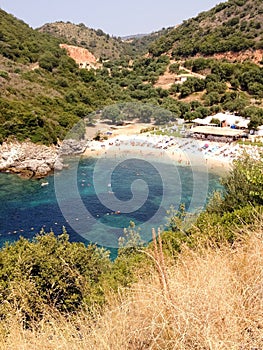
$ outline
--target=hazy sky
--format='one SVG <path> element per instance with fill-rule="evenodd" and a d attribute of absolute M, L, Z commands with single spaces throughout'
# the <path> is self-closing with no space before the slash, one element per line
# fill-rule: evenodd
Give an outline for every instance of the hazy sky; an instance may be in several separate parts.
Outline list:
<path fill-rule="evenodd" d="M 109 34 L 116 36 L 123 36 L 131 34 L 148 33 L 166 27 L 173 26 L 180 23 L 184 20 L 194 16 L 203 11 L 208 10 L 224 0 L 132 0 L 128 1 L 122 0 L 55 0 L 51 1 L 43 0 L 0 0 L 0 8 L 24 21 L 34 28 L 39 27 L 45 23 L 57 21 L 69 21 L 76 24 L 83 23 L 88 27 L 96 29 L 100 29 Z"/>

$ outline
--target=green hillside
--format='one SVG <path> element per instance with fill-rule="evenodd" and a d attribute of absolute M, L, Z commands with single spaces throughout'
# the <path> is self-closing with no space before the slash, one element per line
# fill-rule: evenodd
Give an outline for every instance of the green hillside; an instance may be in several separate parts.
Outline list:
<path fill-rule="evenodd" d="M 83 23 L 79 24 L 75 24 L 68 22 L 61 22 L 50 23 L 46 24 L 37 30 L 40 32 L 49 34 L 57 38 L 62 42 L 83 47 L 89 50 L 98 59 L 104 60 L 107 59 L 118 59 L 121 57 L 134 57 L 138 55 L 147 53 L 149 44 L 155 41 L 159 37 L 169 32 L 169 28 L 154 32 L 150 34 L 136 37 L 136 35 L 128 40 L 125 38 L 115 37 L 105 33 L 100 29 L 95 30 L 87 27 Z"/>
<path fill-rule="evenodd" d="M 142 55 L 146 53 L 148 53 L 150 45 L 156 41 L 159 38 L 165 35 L 170 32 L 173 29 L 169 27 L 170 28 L 164 28 L 158 31 L 145 35 L 132 36 L 130 39 L 123 39 L 126 44 L 125 49 L 125 53 L 133 57 L 134 56 Z"/>
<path fill-rule="evenodd" d="M 20 63 L 32 63 L 40 60 L 47 55 L 48 52 L 52 52 L 52 54 L 58 61 L 66 53 L 59 49 L 59 41 L 52 37 L 33 30 L 26 24 L 22 21 L 17 19 L 13 16 L 0 9 L 0 15 L 1 19 L 0 26 L 0 54 L 7 58 Z"/>
<path fill-rule="evenodd" d="M 259 48 L 263 48 L 263 2 L 260 0 L 230 0 L 221 3 L 213 8 L 209 11 L 200 13 L 197 17 L 186 20 L 179 26 L 171 31 L 165 36 L 156 41 L 150 48 L 150 52 L 154 55 L 159 55 L 169 51 L 175 57 L 179 56 L 182 57 L 194 56 L 198 53 L 202 55 L 210 55 L 216 53 L 230 51 L 238 52 L 249 48 L 254 49 Z"/>
<path fill-rule="evenodd" d="M 77 25 L 69 22 L 66 23 L 62 22 L 55 22 L 46 24 L 37 30 L 40 32 L 46 33 L 57 38 L 62 42 L 68 43 L 72 45 L 81 46 L 87 49 L 93 53 L 96 58 L 107 59 L 116 59 L 120 57 L 124 50 L 124 46 L 125 46 L 120 38 L 111 37 L 110 35 L 105 33 L 100 29 L 97 30 L 86 27 L 83 23 Z"/>
<path fill-rule="evenodd" d="M 20 140 L 30 139 L 35 142 L 50 144 L 64 138 L 68 130 L 79 120 L 83 121 L 79 134 L 83 136 L 85 123 L 93 122 L 94 112 L 110 105 L 117 104 L 117 106 L 107 107 L 105 115 L 111 116 L 112 123 L 119 123 L 136 117 L 139 122 L 148 122 L 151 118 L 158 124 L 164 124 L 177 118 L 184 118 L 187 122 L 197 117 L 202 118 L 220 111 L 228 111 L 252 118 L 250 127 L 254 128 L 263 123 L 263 71 L 262 62 L 254 63 L 248 59 L 244 62 L 231 62 L 224 59 L 219 60 L 209 57 L 185 57 L 185 52 L 178 51 L 194 38 L 193 23 L 197 26 L 208 26 L 212 13 L 218 18 L 224 19 L 227 11 L 232 14 L 228 20 L 238 13 L 244 19 L 248 18 L 248 9 L 250 9 L 250 22 L 259 23 L 260 10 L 262 6 L 260 2 L 247 2 L 246 6 L 239 2 L 232 0 L 217 6 L 211 10 L 185 22 L 176 29 L 164 29 L 165 35 L 159 38 L 151 48 L 153 54 L 134 56 L 134 52 L 142 52 L 155 35 L 132 39 L 128 50 L 119 59 L 103 60 L 102 68 L 95 70 L 79 69 L 73 60 L 67 56 L 66 51 L 59 48 L 61 39 L 32 29 L 23 22 L 1 10 L 0 35 L 0 84 L 1 88 L 0 105 L 0 142 L 13 135 Z M 254 34 L 253 45 L 259 47 L 262 34 L 261 25 L 257 24 L 253 30 Z M 214 21 L 210 33 L 217 33 L 224 23 Z M 230 37 L 220 38 L 216 41 L 219 46 Z M 125 107 L 122 102 L 139 102 L 140 106 L 131 104 Z M 187 80 L 180 83 L 180 78 L 187 73 Z M 166 53 L 173 51 L 173 58 Z M 251 24 L 247 30 L 251 33 Z M 201 34 L 199 40 L 204 40 Z M 164 83 L 168 79 L 170 84 Z M 174 40 L 175 34 L 179 37 Z M 183 31 L 185 36 L 180 36 Z"/>

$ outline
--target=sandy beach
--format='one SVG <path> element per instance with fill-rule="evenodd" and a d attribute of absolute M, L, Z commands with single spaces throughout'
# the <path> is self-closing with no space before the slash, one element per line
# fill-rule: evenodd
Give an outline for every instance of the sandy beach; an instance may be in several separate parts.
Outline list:
<path fill-rule="evenodd" d="M 215 172 L 226 173 L 231 166 L 233 160 L 237 158 L 242 153 L 244 149 L 242 145 L 231 145 L 223 143 L 213 142 L 208 142 L 185 138 L 178 138 L 165 136 L 145 134 L 137 135 L 123 135 L 116 137 L 112 137 L 104 141 L 91 141 L 83 155 L 87 157 L 121 157 L 125 158 L 138 157 L 145 159 L 152 159 L 159 162 L 163 161 L 167 162 L 171 161 L 186 166 L 198 167 L 199 166 L 205 167 L 210 171 L 214 170 Z"/>

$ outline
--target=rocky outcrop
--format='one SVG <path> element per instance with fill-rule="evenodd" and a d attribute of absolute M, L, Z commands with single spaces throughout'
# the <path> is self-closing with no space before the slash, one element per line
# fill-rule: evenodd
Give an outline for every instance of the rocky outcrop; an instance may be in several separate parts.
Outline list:
<path fill-rule="evenodd" d="M 79 66 L 79 68 L 92 68 L 96 69 L 99 65 L 95 57 L 91 52 L 84 48 L 71 45 L 64 44 L 60 44 L 60 47 L 66 49 L 66 50 L 68 54 Z"/>
<path fill-rule="evenodd" d="M 67 156 L 81 154 L 86 150 L 86 141 L 79 141 L 68 139 L 70 140 L 64 140 L 60 147 L 52 146 L 38 145 L 28 141 L 21 143 L 17 141 L 5 142 L 0 146 L 0 171 L 5 172 L 10 172 L 15 173 L 25 178 L 41 178 L 47 175 L 51 172 L 55 170 L 59 171 L 63 169 L 64 166 L 63 161 L 63 156 Z"/>
<path fill-rule="evenodd" d="M 0 150 L 0 171 L 3 171 L 16 173 L 23 177 L 28 178 L 36 177 L 39 178 L 43 177 L 49 174 L 54 168 L 63 169 L 62 162 L 58 157 L 58 153 L 55 146 L 49 147 L 42 145 L 37 145 L 31 142 L 24 142 L 22 143 L 15 141 L 11 142 L 6 142 L 1 145 Z"/>
<path fill-rule="evenodd" d="M 75 155 L 84 153 L 84 150 L 85 152 L 87 146 L 87 142 L 83 140 L 84 141 L 79 141 L 72 139 L 67 139 L 63 141 L 63 142 L 60 146 L 59 151 L 59 155 L 62 156 Z"/>

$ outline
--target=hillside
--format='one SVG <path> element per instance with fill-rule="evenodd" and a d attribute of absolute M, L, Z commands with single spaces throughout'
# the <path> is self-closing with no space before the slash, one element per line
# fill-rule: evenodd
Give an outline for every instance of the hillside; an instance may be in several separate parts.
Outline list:
<path fill-rule="evenodd" d="M 230 51 L 237 52 L 248 49 L 258 49 L 263 48 L 263 2 L 260 0 L 231 0 L 221 3 L 208 11 L 200 13 L 197 17 L 186 20 L 180 25 L 158 40 L 151 46 L 150 51 L 153 55 L 159 55 L 164 53 L 168 53 L 174 57 L 186 57 L 198 55 L 210 55 Z"/>
<path fill-rule="evenodd" d="M 111 36 L 105 33 L 100 29 L 94 30 L 96 29 L 89 28 L 82 23 L 80 24 L 75 24 L 68 22 L 56 22 L 46 24 L 37 30 L 40 32 L 49 34 L 57 38 L 61 41 L 86 48 L 98 59 L 102 60 L 109 59 L 111 60 L 118 59 L 125 56 L 132 57 L 147 53 L 149 44 L 155 41 L 159 37 L 167 33 L 171 28 L 161 30 L 150 34 L 138 35 L 133 35 L 123 38 Z"/>
<path fill-rule="evenodd" d="M 163 36 L 170 32 L 173 29 L 169 27 L 168 28 L 164 28 L 158 31 L 150 33 L 151 34 L 139 35 L 131 36 L 127 38 L 123 38 L 124 43 L 126 43 L 125 50 L 126 54 L 131 55 L 129 56 L 135 57 L 133 56 L 143 55 L 146 53 L 148 53 L 150 45 L 155 42 L 158 38 Z"/>
<path fill-rule="evenodd" d="M 120 57 L 124 50 L 124 46 L 120 38 L 110 37 L 110 35 L 105 33 L 100 29 L 97 30 L 86 27 L 84 24 L 75 24 L 68 22 L 67 23 L 61 22 L 55 22 L 46 24 L 37 30 L 40 32 L 46 33 L 57 38 L 61 41 L 64 41 L 72 45 L 79 46 L 83 47 L 87 49 L 98 59 L 116 59 Z"/>
<path fill-rule="evenodd" d="M 0 26 L 0 54 L 16 62 L 27 64 L 28 63 L 32 63 L 38 61 L 49 52 L 55 53 L 57 59 L 66 54 L 58 48 L 59 42 L 56 38 L 36 31 L 30 28 L 27 24 L 11 15 L 0 9 L 0 15 L 1 19 Z"/>
<path fill-rule="evenodd" d="M 160 349 L 166 350 L 175 349 L 185 350 L 198 349 L 220 349 L 224 350 L 247 349 L 262 349 L 262 303 L 260 297 L 261 289 L 259 276 L 262 272 L 262 233 L 255 230 L 243 245 L 239 245 L 232 250 L 224 246 L 214 251 L 210 249 L 199 252 L 195 252 L 185 249 L 178 261 L 167 268 L 171 293 L 169 298 L 164 294 L 160 287 L 158 275 L 151 267 L 148 272 L 149 278 L 142 278 L 138 275 L 139 282 L 132 284 L 130 291 L 119 291 L 118 297 L 111 296 L 110 304 L 103 315 L 95 312 L 90 316 L 85 312 L 79 313 L 70 319 L 56 313 L 45 311 L 45 317 L 40 326 L 36 324 L 30 329 L 24 329 L 19 316 L 10 314 L 9 319 L 5 321 L 3 329 L 9 329 L 2 336 L 3 349 L 18 350 L 22 348 L 30 350 L 57 350 L 63 343 L 63 349 L 89 350 L 122 349 L 128 350 L 149 349 L 155 350 Z"/>
<path fill-rule="evenodd" d="M 119 123 L 132 118 L 131 114 L 123 111 L 122 102 L 138 103 L 162 107 L 166 112 L 154 116 L 155 123 L 159 125 L 180 118 L 190 121 L 196 118 L 202 118 L 220 111 L 229 111 L 252 119 L 251 128 L 255 128 L 263 123 L 263 82 L 262 49 L 258 48 L 262 34 L 261 25 L 257 24 L 251 30 L 251 24 L 244 33 L 254 33 L 254 39 L 245 39 L 256 43 L 247 49 L 232 53 L 215 53 L 217 57 L 207 57 L 196 51 L 194 57 L 184 57 L 187 53 L 178 49 L 195 41 L 197 48 L 199 40 L 207 39 L 206 44 L 212 38 L 205 36 L 196 38 L 199 26 L 208 27 L 211 14 L 223 20 L 228 9 L 230 17 L 238 12 L 240 18 L 248 18 L 248 7 L 251 11 L 249 20 L 259 24 L 261 3 L 249 2 L 247 7 L 232 0 L 217 6 L 213 9 L 185 22 L 175 29 L 170 28 L 150 35 L 130 40 L 119 59 L 104 60 L 100 63 L 96 62 L 98 57 L 91 55 L 86 49 L 64 42 L 65 49 L 61 48 L 62 39 L 55 38 L 51 35 L 34 30 L 26 24 L 1 10 L 0 35 L 0 82 L 1 88 L 0 107 L 0 141 L 6 140 L 9 136 L 14 136 L 20 140 L 30 139 L 34 142 L 50 144 L 64 138 L 68 130 L 78 121 L 82 120 L 80 136 L 84 135 L 85 121 L 89 124 L 94 122 L 94 112 L 110 105 L 118 104 L 117 108 L 106 109 L 112 116 L 112 123 Z M 137 115 L 137 120 L 143 123 L 153 119 L 153 108 L 144 113 L 139 112 L 138 105 L 134 104 L 132 116 Z M 151 46 L 151 54 L 142 54 L 138 56 L 138 52 L 143 52 L 146 46 L 162 33 L 166 33 Z M 116 40 L 98 31 L 92 35 L 116 44 Z M 119 55 L 124 43 L 119 38 L 115 47 L 109 50 Z M 211 26 L 211 33 L 221 33 L 221 29 L 228 26 L 218 22 L 218 26 Z M 85 32 L 87 27 L 68 24 L 72 29 Z M 216 41 L 219 46 L 231 37 L 220 37 Z M 196 23 L 197 30 L 193 31 L 193 23 Z M 242 57 L 239 64 L 237 57 Z M 91 69 L 82 69 L 78 67 L 86 67 Z"/>

